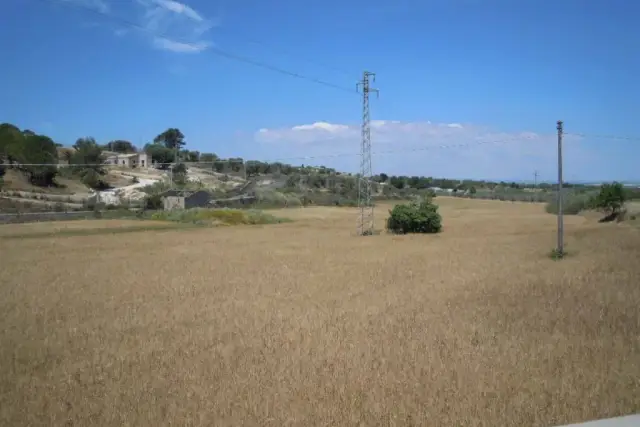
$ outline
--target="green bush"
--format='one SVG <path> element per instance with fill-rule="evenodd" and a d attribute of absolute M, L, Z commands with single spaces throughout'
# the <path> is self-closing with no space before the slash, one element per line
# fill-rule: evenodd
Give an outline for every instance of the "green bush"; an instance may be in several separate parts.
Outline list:
<path fill-rule="evenodd" d="M 162 209 L 163 207 L 163 201 L 162 197 L 158 194 L 152 194 L 147 196 L 146 196 L 144 200 L 144 208 L 150 210 L 155 210 Z"/>
<path fill-rule="evenodd" d="M 224 208 L 222 209 L 214 209 L 196 208 L 185 210 L 159 211 L 152 214 L 150 218 L 154 220 L 171 221 L 185 223 L 228 225 L 241 225 L 274 224 L 289 221 L 284 218 L 279 218 L 264 212 L 257 210 L 245 210 Z"/>
<path fill-rule="evenodd" d="M 397 234 L 418 233 L 437 233 L 441 231 L 442 227 L 442 220 L 441 216 L 438 212 L 438 206 L 433 203 L 429 197 L 423 200 L 397 205 L 390 211 L 390 215 L 387 221 L 387 231 Z"/>
<path fill-rule="evenodd" d="M 295 194 L 283 192 L 271 189 L 256 189 L 255 194 L 256 200 L 254 205 L 266 208 L 273 207 L 275 208 L 280 207 L 300 207 L 302 203 L 299 197 Z"/>
<path fill-rule="evenodd" d="M 591 209 L 593 206 L 593 196 L 589 194 L 565 194 L 563 201 L 563 213 L 567 215 L 576 215 L 583 211 Z M 553 200 L 548 202 L 545 207 L 546 212 L 552 214 L 558 214 L 557 195 Z"/>
<path fill-rule="evenodd" d="M 619 213 L 627 200 L 627 194 L 623 185 L 617 181 L 610 184 L 604 184 L 601 186 L 599 194 L 594 198 L 593 203 L 594 207 L 602 210 L 610 214 Z"/>

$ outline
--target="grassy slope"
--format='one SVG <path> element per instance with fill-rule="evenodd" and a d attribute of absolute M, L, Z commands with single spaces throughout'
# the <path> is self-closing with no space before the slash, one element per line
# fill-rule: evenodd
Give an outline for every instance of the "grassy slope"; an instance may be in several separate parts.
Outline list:
<path fill-rule="evenodd" d="M 58 175 L 55 180 L 59 187 L 48 188 L 36 186 L 32 184 L 23 173 L 12 169 L 8 169 L 4 177 L 3 191 L 18 191 L 39 192 L 51 194 L 78 195 L 85 195 L 89 193 L 89 188 L 85 185 L 76 177 Z M 106 182 L 113 187 L 121 187 L 133 184 L 131 176 L 125 175 L 130 171 L 112 170 L 105 177 Z M 133 169 L 130 174 L 145 177 L 145 174 L 137 173 Z M 159 175 L 155 174 L 154 178 Z"/>
<path fill-rule="evenodd" d="M 87 186 L 83 184 L 77 179 L 68 178 L 57 176 L 56 183 L 60 186 L 50 188 L 35 186 L 31 184 L 27 177 L 22 173 L 13 169 L 7 169 L 4 178 L 4 183 L 2 187 L 2 191 L 21 191 L 38 192 L 54 194 L 63 194 L 67 195 L 80 194 L 88 194 L 89 190 Z"/>

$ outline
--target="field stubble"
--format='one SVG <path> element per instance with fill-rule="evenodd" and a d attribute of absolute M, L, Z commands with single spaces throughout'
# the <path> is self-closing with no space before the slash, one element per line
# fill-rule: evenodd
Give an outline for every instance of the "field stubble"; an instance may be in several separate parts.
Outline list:
<path fill-rule="evenodd" d="M 549 426 L 637 412 L 640 408 L 640 233 L 621 224 L 598 224 L 577 216 L 565 218 L 569 257 L 558 263 L 546 257 L 554 243 L 555 217 L 544 213 L 541 205 L 439 198 L 445 227 L 442 235 L 353 237 L 356 221 L 353 208 L 313 208 L 283 211 L 296 222 L 276 225 L 16 240 L 0 240 L 0 425 L 234 425 L 258 426 L 313 425 L 417 425 Z M 380 228 L 389 207 L 376 210 Z"/>

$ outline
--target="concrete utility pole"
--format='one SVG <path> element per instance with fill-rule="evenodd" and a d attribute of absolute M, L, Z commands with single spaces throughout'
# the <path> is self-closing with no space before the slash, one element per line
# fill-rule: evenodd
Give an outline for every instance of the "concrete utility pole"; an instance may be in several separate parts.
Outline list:
<path fill-rule="evenodd" d="M 369 235 L 373 234 L 374 228 L 374 209 L 372 201 L 372 171 L 371 148 L 370 122 L 369 99 L 369 93 L 374 92 L 378 95 L 379 91 L 370 87 L 370 78 L 375 83 L 375 74 L 364 70 L 362 79 L 355 87 L 362 92 L 363 98 L 362 126 L 361 135 L 361 148 L 360 169 L 358 183 L 358 198 L 359 214 L 357 226 L 357 231 L 359 235 Z"/>
<path fill-rule="evenodd" d="M 171 187 L 169 188 L 173 189 L 175 187 L 173 187 L 175 182 L 174 175 L 174 169 L 178 166 L 179 162 L 179 148 L 177 144 L 174 147 L 174 159 L 173 166 L 171 166 Z"/>
<path fill-rule="evenodd" d="M 558 179 L 557 202 L 558 213 L 557 216 L 557 254 L 561 256 L 564 254 L 563 231 L 564 233 L 563 212 L 563 157 L 562 153 L 563 133 L 563 122 L 558 120 L 557 125 L 558 153 Z"/>

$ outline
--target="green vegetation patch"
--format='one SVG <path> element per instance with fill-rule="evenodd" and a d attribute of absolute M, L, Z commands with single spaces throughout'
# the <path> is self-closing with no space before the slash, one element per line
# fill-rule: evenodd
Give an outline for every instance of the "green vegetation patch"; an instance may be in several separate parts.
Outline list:
<path fill-rule="evenodd" d="M 438 211 L 438 205 L 434 204 L 431 198 L 427 197 L 422 199 L 416 200 L 406 204 L 398 204 L 389 212 L 390 216 L 387 220 L 387 230 L 392 233 L 396 234 L 419 233 L 439 233 L 442 229 L 442 218 Z"/>
<path fill-rule="evenodd" d="M 259 210 L 245 210 L 225 208 L 221 209 L 196 209 L 165 211 L 153 213 L 150 218 L 153 220 L 167 221 L 205 225 L 245 225 L 274 224 L 288 222 L 292 221 L 290 219 L 277 217 Z"/>

